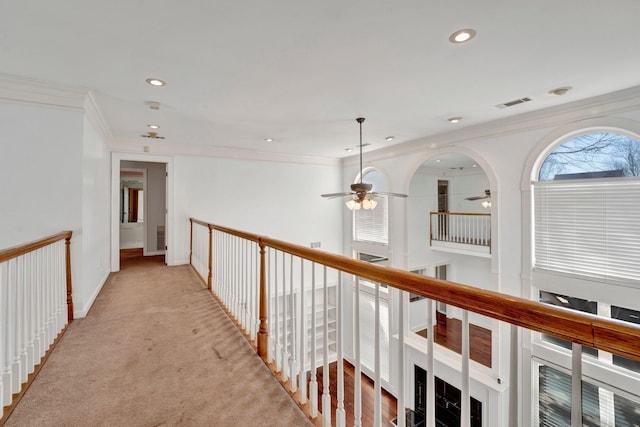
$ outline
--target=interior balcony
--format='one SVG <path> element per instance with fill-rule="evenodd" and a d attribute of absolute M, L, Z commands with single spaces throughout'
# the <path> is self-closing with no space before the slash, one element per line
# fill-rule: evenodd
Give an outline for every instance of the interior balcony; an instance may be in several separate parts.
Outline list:
<path fill-rule="evenodd" d="M 435 250 L 481 257 L 487 258 L 491 258 L 491 214 L 451 212 L 430 212 L 430 235 L 429 237 L 430 247 Z"/>

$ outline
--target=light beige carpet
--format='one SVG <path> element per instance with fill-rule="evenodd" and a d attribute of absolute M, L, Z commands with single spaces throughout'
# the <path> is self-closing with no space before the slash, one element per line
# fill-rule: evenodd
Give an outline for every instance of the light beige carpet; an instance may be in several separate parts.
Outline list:
<path fill-rule="evenodd" d="M 167 267 L 156 259 L 139 259 L 123 265 L 122 271 L 113 275 L 103 288 L 88 316 L 73 323 L 12 415 L 5 426 L 305 426 L 312 425 L 236 329 L 188 266 Z"/>

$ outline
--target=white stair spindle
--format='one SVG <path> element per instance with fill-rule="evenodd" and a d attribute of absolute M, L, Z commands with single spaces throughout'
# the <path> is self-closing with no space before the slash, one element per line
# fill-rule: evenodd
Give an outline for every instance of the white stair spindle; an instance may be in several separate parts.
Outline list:
<path fill-rule="evenodd" d="M 434 358 L 434 339 L 435 331 L 433 321 L 435 300 L 427 299 L 427 306 L 427 363 L 426 408 L 426 422 L 427 427 L 435 427 L 435 391 Z"/>
<path fill-rule="evenodd" d="M 374 372 L 375 376 L 374 385 L 374 427 L 381 427 L 382 421 L 381 385 L 381 366 L 380 343 L 380 283 L 375 283 L 375 292 L 374 317 L 375 321 L 374 332 L 374 343 L 375 347 L 374 352 L 375 357 L 374 362 Z"/>
<path fill-rule="evenodd" d="M 311 418 L 316 418 L 318 414 L 318 397 L 317 399 L 318 391 L 317 378 L 316 355 L 316 285 L 315 262 L 312 262 L 312 269 L 311 292 L 311 322 L 310 339 L 311 343 L 310 358 L 310 365 L 309 402 L 309 410 Z"/>
<path fill-rule="evenodd" d="M 331 427 L 331 397 L 329 387 L 329 369 L 328 354 L 329 350 L 328 341 L 328 329 L 329 325 L 328 312 L 328 295 L 327 272 L 327 267 L 324 265 L 323 272 L 323 319 L 324 323 L 323 332 L 323 385 L 322 404 L 323 426 L 326 427 Z"/>
<path fill-rule="evenodd" d="M 20 305 L 19 309 L 20 311 L 19 315 L 20 321 L 18 332 L 19 336 L 20 362 L 20 377 L 21 383 L 27 382 L 29 368 L 27 365 L 27 314 L 27 298 L 26 287 L 27 283 L 26 278 L 26 255 L 18 257 L 19 264 L 18 289 Z"/>
<path fill-rule="evenodd" d="M 289 282 L 290 290 L 290 303 L 289 312 L 290 310 L 291 339 L 290 350 L 291 348 L 290 359 L 290 391 L 293 393 L 297 392 L 297 377 L 296 356 L 297 350 L 296 343 L 297 329 L 296 314 L 297 312 L 295 303 L 296 299 L 294 291 L 294 271 L 293 273 L 294 258 L 292 254 L 290 257 L 290 278 Z"/>
<path fill-rule="evenodd" d="M 280 313 L 278 290 L 278 251 L 274 249 L 273 256 L 273 261 L 274 279 L 272 288 L 273 290 L 273 301 L 274 315 L 273 328 L 275 331 L 275 339 L 273 349 L 275 364 L 275 371 L 279 373 L 281 369 L 280 348 L 280 328 L 279 323 Z"/>
<path fill-rule="evenodd" d="M 470 403 L 470 372 L 469 368 L 470 362 L 469 333 L 469 315 L 467 310 L 463 310 L 462 315 L 462 340 L 461 357 L 462 361 L 461 378 L 461 427 L 470 427 L 471 422 Z"/>
<path fill-rule="evenodd" d="M 405 291 L 399 291 L 398 317 L 399 320 L 398 325 L 399 352 L 398 363 L 398 380 L 397 413 L 397 427 L 405 427 L 406 422 L 405 411 L 405 368 L 404 364 L 405 344 L 405 339 L 404 335 L 405 325 L 404 313 L 405 303 L 407 299 L 407 295 Z"/>
<path fill-rule="evenodd" d="M 300 339 L 299 345 L 300 349 L 299 354 L 299 365 L 300 369 L 299 374 L 299 395 L 298 399 L 301 404 L 305 404 L 307 401 L 307 385 L 306 381 L 307 379 L 305 365 L 305 354 L 306 350 L 305 345 L 305 331 L 306 327 L 305 320 L 305 308 L 304 295 L 305 291 L 304 286 L 304 261 L 301 257 L 300 278 Z"/>
<path fill-rule="evenodd" d="M 15 259 L 9 264 L 10 268 L 9 280 L 10 286 L 10 294 L 9 298 L 10 304 L 10 328 L 9 332 L 10 336 L 11 362 L 11 387 L 12 393 L 16 393 L 20 391 L 20 363 L 19 334 L 17 333 L 19 326 L 18 294 L 17 271 L 17 259 Z"/>
<path fill-rule="evenodd" d="M 582 418 L 582 346 L 576 343 L 572 343 L 571 366 L 572 366 L 571 375 L 571 427 L 580 427 L 583 425 Z"/>
<path fill-rule="evenodd" d="M 346 416 L 344 404 L 344 371 L 343 348 L 342 322 L 343 317 L 342 304 L 342 272 L 338 271 L 338 277 L 336 311 L 337 329 L 336 327 L 337 365 L 337 398 L 336 421 L 336 427 L 346 427 Z"/>
<path fill-rule="evenodd" d="M 4 407 L 10 404 L 12 399 L 10 376 L 10 366 L 9 340 L 10 336 L 9 327 L 9 315 L 10 317 L 8 290 L 9 290 L 8 269 L 8 262 L 0 263 L 0 401 Z"/>
<path fill-rule="evenodd" d="M 283 333 L 282 334 L 281 356 L 282 370 L 281 368 L 282 381 L 286 382 L 290 376 L 288 374 L 289 366 L 287 359 L 288 339 L 287 332 L 288 334 L 287 327 L 288 318 L 287 311 L 287 303 L 286 280 L 286 257 L 283 251 L 282 256 L 282 322 L 281 320 Z"/>
<path fill-rule="evenodd" d="M 355 297 L 354 312 L 355 322 L 354 333 L 355 337 L 354 342 L 355 369 L 354 388 L 354 427 L 361 427 L 362 423 L 362 411 L 361 388 L 361 366 L 360 343 L 360 294 L 359 277 L 356 276 L 355 281 Z"/>

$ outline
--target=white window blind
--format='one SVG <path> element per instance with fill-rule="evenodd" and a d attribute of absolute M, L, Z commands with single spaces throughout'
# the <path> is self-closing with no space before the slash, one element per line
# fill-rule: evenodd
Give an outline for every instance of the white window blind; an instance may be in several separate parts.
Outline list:
<path fill-rule="evenodd" d="M 591 179 L 542 182 L 534 183 L 535 267 L 552 271 L 596 278 L 619 280 L 627 282 L 631 280 L 640 281 L 640 179 L 632 177 L 598 180 Z"/>
<path fill-rule="evenodd" d="M 375 209 L 367 210 L 364 209 L 354 210 L 354 240 L 362 242 L 388 244 L 388 205 L 386 196 L 377 196 L 378 204 Z"/>

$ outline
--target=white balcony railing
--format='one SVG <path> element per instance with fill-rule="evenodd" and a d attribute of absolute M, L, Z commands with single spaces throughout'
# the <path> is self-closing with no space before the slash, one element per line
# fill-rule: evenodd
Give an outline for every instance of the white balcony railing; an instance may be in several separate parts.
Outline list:
<path fill-rule="evenodd" d="M 490 249 L 491 243 L 491 214 L 447 212 L 430 212 L 430 246 L 437 246 L 441 242 L 449 244 L 483 247 Z"/>

